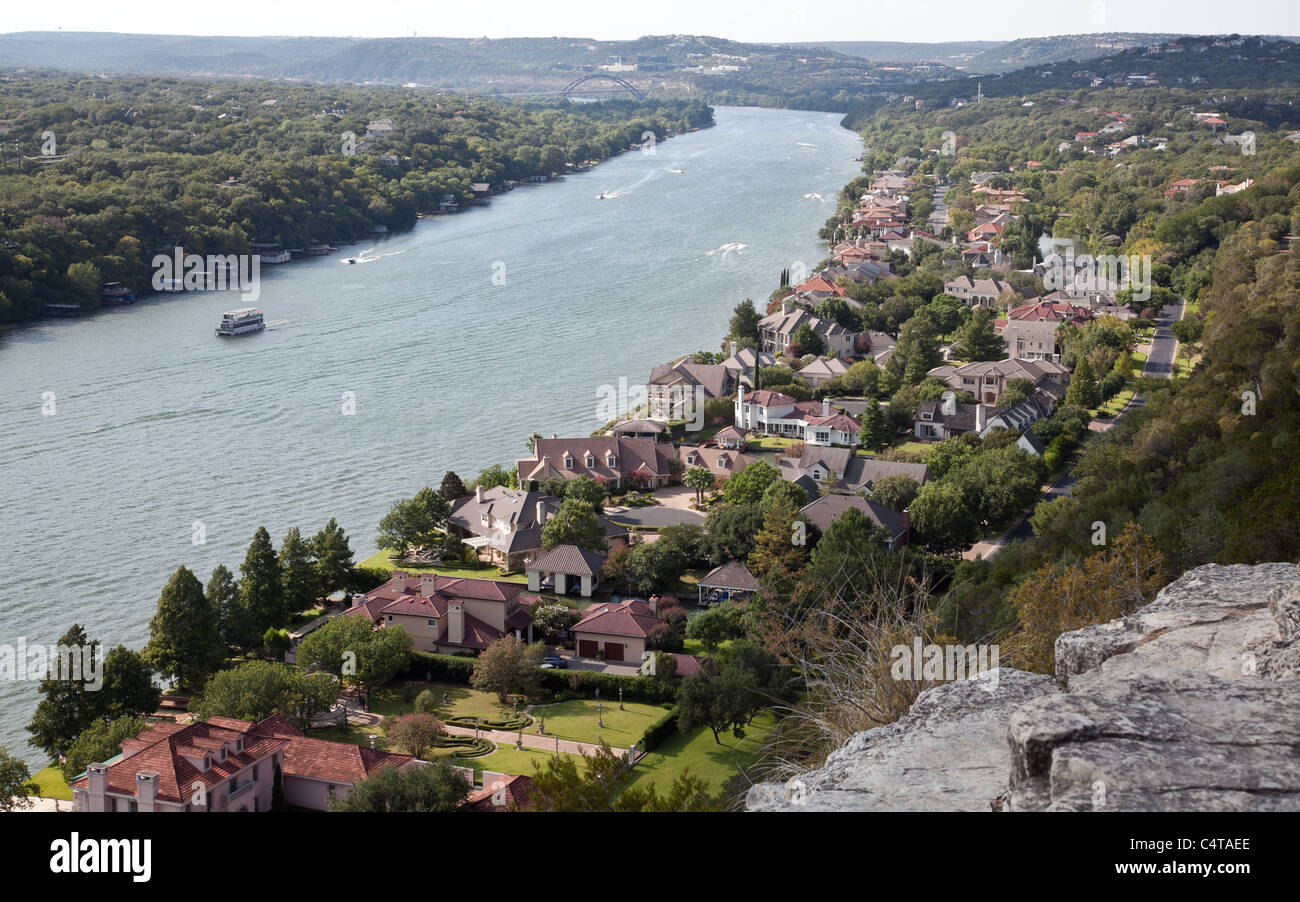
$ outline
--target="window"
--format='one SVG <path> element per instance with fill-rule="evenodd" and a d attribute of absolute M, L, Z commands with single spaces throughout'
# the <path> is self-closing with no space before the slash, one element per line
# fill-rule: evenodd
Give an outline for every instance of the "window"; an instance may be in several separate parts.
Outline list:
<path fill-rule="evenodd" d="M 933 416 L 932 412 L 927 411 L 922 413 L 922 420 L 932 420 Z"/>
<path fill-rule="evenodd" d="M 438 623 L 437 618 L 429 618 L 427 621 L 427 626 L 436 628 Z"/>
<path fill-rule="evenodd" d="M 564 458 L 564 468 L 567 470 L 573 470 L 573 459 L 570 455 L 566 454 Z"/>
<path fill-rule="evenodd" d="M 387 615 L 386 616 L 386 622 L 391 623 L 393 622 L 393 615 L 389 614 Z"/>
<path fill-rule="evenodd" d="M 259 774 L 258 765 L 254 764 L 252 771 L 252 780 L 256 782 L 259 778 Z"/>
<path fill-rule="evenodd" d="M 587 453 L 585 460 L 585 466 L 589 469 L 595 467 L 595 460 L 593 454 Z"/>
<path fill-rule="evenodd" d="M 611 452 L 608 452 L 606 456 L 606 461 L 607 465 L 611 468 L 615 467 L 617 462 L 617 456 Z"/>
<path fill-rule="evenodd" d="M 135 799 L 128 801 L 128 813 L 134 813 L 138 812 L 138 803 Z"/>

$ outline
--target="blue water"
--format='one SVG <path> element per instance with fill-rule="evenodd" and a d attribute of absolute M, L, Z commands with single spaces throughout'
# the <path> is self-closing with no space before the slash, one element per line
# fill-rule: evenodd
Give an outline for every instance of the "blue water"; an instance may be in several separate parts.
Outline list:
<path fill-rule="evenodd" d="M 246 305 L 232 293 L 167 294 L 77 320 L 51 321 L 6 334 L 0 351 L 0 643 L 53 642 L 75 621 L 109 644 L 142 647 L 159 592 L 174 569 L 184 563 L 204 581 L 218 562 L 236 569 L 257 526 L 266 525 L 277 543 L 292 525 L 311 536 L 333 515 L 347 529 L 358 561 L 373 553 L 375 526 L 392 502 L 456 470 L 467 483 L 484 466 L 522 457 L 530 432 L 587 435 L 604 421 L 596 409 L 602 386 L 644 383 L 652 366 L 697 349 L 717 350 L 732 307 L 747 296 L 764 303 L 784 267 L 815 264 L 826 252 L 816 238 L 842 186 L 859 173 L 860 140 L 832 114 L 720 107 L 716 127 L 658 143 L 654 155 L 632 152 L 554 183 L 517 189 L 465 214 L 426 220 L 409 232 L 345 248 L 333 256 L 262 269 L 260 305 L 269 324 L 265 332 L 233 339 L 212 334 L 223 310 Z M 37 699 L 35 683 L 0 683 L 0 744 L 40 765 L 24 731 Z M 55 415 L 41 415 L 46 392 L 53 392 Z M 194 522 L 202 522 L 206 544 L 193 545 Z M 342 413 L 346 391 L 355 397 L 355 415 Z"/>

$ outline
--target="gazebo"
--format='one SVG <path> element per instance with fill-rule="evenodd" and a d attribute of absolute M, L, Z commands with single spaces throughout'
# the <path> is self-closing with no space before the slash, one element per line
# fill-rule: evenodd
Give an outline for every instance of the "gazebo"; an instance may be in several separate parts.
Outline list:
<path fill-rule="evenodd" d="M 581 597 L 590 597 L 599 582 L 599 575 L 605 559 L 604 555 L 572 545 L 557 545 L 539 556 L 526 566 L 529 590 L 535 592 L 544 589 L 549 576 L 552 591 L 561 595 L 566 594 L 574 582 Z"/>
<path fill-rule="evenodd" d="M 730 601 L 738 598 L 748 598 L 761 589 L 759 582 L 743 564 L 733 561 L 718 567 L 711 571 L 698 582 L 698 604 L 703 607 L 715 602 Z"/>

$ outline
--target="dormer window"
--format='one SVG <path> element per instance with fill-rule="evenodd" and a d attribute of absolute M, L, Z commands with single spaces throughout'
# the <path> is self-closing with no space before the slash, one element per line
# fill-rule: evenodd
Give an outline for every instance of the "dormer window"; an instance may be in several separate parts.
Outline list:
<path fill-rule="evenodd" d="M 695 453 L 691 451 L 688 455 L 686 460 L 687 464 L 692 466 L 696 464 L 697 461 L 697 457 Z"/>
<path fill-rule="evenodd" d="M 489 525 L 490 515 L 486 511 L 481 513 L 481 525 Z"/>
<path fill-rule="evenodd" d="M 586 456 L 585 461 L 585 465 L 589 470 L 595 466 L 595 459 L 593 455 L 589 452 Z"/>
<path fill-rule="evenodd" d="M 567 470 L 573 470 L 573 459 L 570 455 L 566 454 L 564 458 L 564 468 Z"/>
<path fill-rule="evenodd" d="M 616 467 L 617 459 L 616 455 L 612 452 L 607 452 L 606 457 L 606 462 L 608 467 L 612 468 Z"/>
<path fill-rule="evenodd" d="M 922 420 L 932 420 L 933 416 L 932 412 L 928 411 L 922 413 Z"/>

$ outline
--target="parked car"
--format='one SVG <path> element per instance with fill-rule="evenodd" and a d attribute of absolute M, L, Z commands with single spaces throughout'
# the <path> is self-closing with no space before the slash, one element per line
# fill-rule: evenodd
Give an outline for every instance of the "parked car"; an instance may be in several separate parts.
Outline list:
<path fill-rule="evenodd" d="M 560 656 L 556 655 L 548 655 L 543 660 L 543 667 L 550 665 L 551 668 L 562 669 L 567 668 L 568 664 L 567 660 Z"/>

